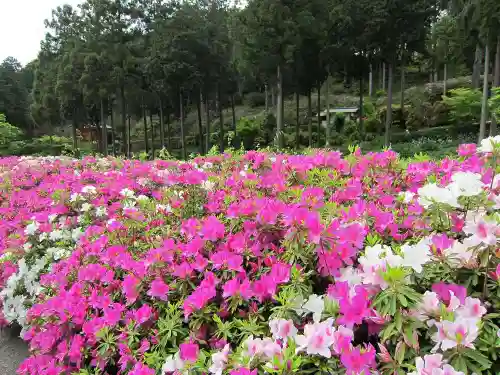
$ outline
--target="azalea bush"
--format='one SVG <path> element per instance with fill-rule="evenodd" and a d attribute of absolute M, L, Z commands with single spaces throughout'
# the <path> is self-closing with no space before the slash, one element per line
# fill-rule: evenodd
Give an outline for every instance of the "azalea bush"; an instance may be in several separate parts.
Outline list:
<path fill-rule="evenodd" d="M 457 157 L 436 161 L 400 159 L 394 151 L 363 154 L 353 147 L 348 155 L 316 150 L 301 156 L 258 152 L 197 157 L 188 162 L 124 160 L 113 158 L 0 158 L 0 296 L 3 324 L 19 324 L 32 353 L 17 370 L 20 375 L 83 374 L 129 374 L 133 375 L 178 374 L 254 375 L 271 374 L 414 374 L 498 374 L 500 341 L 500 252 L 498 247 L 500 195 L 499 167 L 500 137 L 486 139 L 479 148 L 468 144 L 459 146 Z"/>

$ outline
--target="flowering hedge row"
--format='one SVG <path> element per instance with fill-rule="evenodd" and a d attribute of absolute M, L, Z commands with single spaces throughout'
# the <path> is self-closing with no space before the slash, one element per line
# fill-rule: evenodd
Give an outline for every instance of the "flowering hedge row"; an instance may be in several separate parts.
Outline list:
<path fill-rule="evenodd" d="M 87 374 L 215 374 L 219 375 L 296 374 L 498 374 L 500 370 L 500 275 L 498 238 L 500 234 L 500 178 L 496 175 L 500 138 L 489 138 L 477 151 L 475 145 L 461 145 L 456 159 L 404 161 L 391 151 L 363 155 L 358 149 L 343 158 L 340 153 L 316 151 L 307 155 L 288 155 L 253 152 L 197 158 L 189 162 L 160 161 L 144 162 L 115 159 L 21 158 L 0 158 L 0 299 L 2 324 L 19 324 L 32 352 L 17 371 L 20 375 Z"/>

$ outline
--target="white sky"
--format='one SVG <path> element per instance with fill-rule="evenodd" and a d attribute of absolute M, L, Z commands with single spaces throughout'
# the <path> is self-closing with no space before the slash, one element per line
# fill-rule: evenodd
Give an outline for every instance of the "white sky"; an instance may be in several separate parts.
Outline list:
<path fill-rule="evenodd" d="M 44 20 L 51 18 L 51 11 L 59 5 L 68 4 L 75 6 L 81 2 L 81 0 L 0 0 L 0 62 L 9 56 L 13 56 L 24 65 L 36 58 L 40 47 L 40 42 L 45 36 Z"/>

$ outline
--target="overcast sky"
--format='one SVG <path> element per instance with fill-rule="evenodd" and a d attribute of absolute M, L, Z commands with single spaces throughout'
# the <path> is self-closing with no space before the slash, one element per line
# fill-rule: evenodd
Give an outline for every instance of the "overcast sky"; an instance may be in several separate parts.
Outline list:
<path fill-rule="evenodd" d="M 45 36 L 44 20 L 50 18 L 52 9 L 58 6 L 66 3 L 75 6 L 81 2 L 81 0 L 0 0 L 0 61 L 3 61 L 6 57 L 13 56 L 25 65 L 36 57 L 40 47 L 40 42 Z"/>

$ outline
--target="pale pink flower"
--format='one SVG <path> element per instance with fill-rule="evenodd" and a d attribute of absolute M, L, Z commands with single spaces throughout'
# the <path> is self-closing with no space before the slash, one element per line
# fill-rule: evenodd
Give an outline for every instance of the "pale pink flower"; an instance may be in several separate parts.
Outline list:
<path fill-rule="evenodd" d="M 272 359 L 275 355 L 279 355 L 282 350 L 281 346 L 270 338 L 263 338 L 265 339 L 256 338 L 254 339 L 252 335 L 244 342 L 247 348 L 246 353 L 249 357 L 259 356 L 263 356 L 267 358 Z"/>
<path fill-rule="evenodd" d="M 482 305 L 480 300 L 476 298 L 467 297 L 464 304 L 456 309 L 455 314 L 456 312 L 456 319 L 458 320 L 471 318 L 476 319 L 480 319 L 488 310 Z"/>
<path fill-rule="evenodd" d="M 470 246 L 476 246 L 480 244 L 491 245 L 495 245 L 497 241 L 496 233 L 498 229 L 498 225 L 495 223 L 488 220 L 483 217 L 479 217 L 476 221 L 468 221 L 465 226 L 463 230 L 466 234 L 471 234 L 472 236 L 467 239 L 467 244 Z"/>
<path fill-rule="evenodd" d="M 297 351 L 301 351 L 305 350 L 308 355 L 320 355 L 327 358 L 330 358 L 332 353 L 330 348 L 335 341 L 334 334 L 333 319 L 329 319 L 321 323 L 307 324 L 304 328 L 304 335 L 298 335 L 295 339 L 298 346 Z"/>
<path fill-rule="evenodd" d="M 416 371 L 407 374 L 409 375 L 463 375 L 465 373 L 454 370 L 454 368 L 447 364 L 444 364 L 442 354 L 433 354 L 431 355 L 427 355 L 423 358 L 420 357 L 416 358 Z"/>
<path fill-rule="evenodd" d="M 428 317 L 432 317 L 438 315 L 440 311 L 441 306 L 441 302 L 436 292 L 426 291 L 423 296 L 422 300 L 415 311 L 418 318 L 423 321 L 427 319 Z"/>
<path fill-rule="evenodd" d="M 223 349 L 224 350 L 214 353 L 211 357 L 212 361 L 212 365 L 210 366 L 208 370 L 209 370 L 210 374 L 218 375 L 222 375 L 224 369 L 225 369 L 229 356 L 230 349 L 230 345 L 226 344 Z"/>
<path fill-rule="evenodd" d="M 479 335 L 479 329 L 478 325 L 479 321 L 478 319 L 469 318 L 454 322 L 445 320 L 440 322 L 436 322 L 435 325 L 438 330 L 431 338 L 437 343 L 432 350 L 434 352 L 440 348 L 444 351 L 457 347 L 466 347 L 474 349 L 473 343 Z"/>
<path fill-rule="evenodd" d="M 289 337 L 294 338 L 297 334 L 297 329 L 294 324 L 292 320 L 278 319 L 274 319 L 269 322 L 270 329 L 273 336 L 273 338 L 287 340 Z"/>

